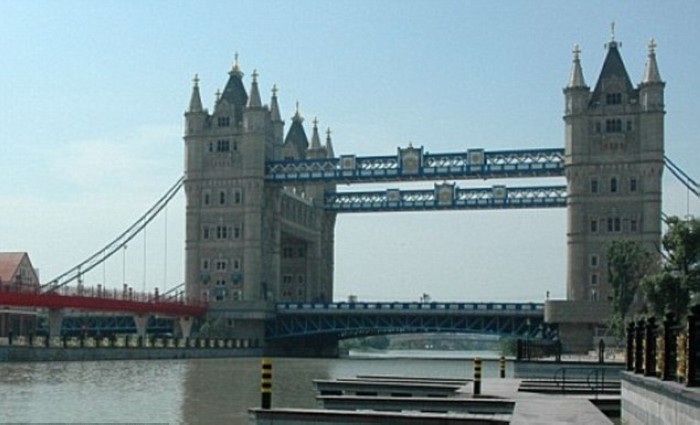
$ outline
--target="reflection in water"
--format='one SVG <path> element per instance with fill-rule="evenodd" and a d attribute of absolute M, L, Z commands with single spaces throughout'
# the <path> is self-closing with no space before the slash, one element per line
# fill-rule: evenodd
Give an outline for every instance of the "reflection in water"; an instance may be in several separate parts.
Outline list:
<path fill-rule="evenodd" d="M 260 358 L 233 358 L 228 359 L 160 360 L 45 363 L 8 363 L 0 365 L 0 404 L 3 422 L 141 422 L 181 424 L 248 424 L 247 409 L 260 404 Z M 410 376 L 454 377 L 470 377 L 472 370 L 472 361 L 464 359 L 407 359 L 403 358 L 349 359 L 299 359 L 273 358 L 273 407 L 317 407 L 312 379 L 329 379 L 354 376 L 358 374 L 388 374 Z M 485 361 L 484 366 L 484 377 L 496 377 L 498 361 Z"/>

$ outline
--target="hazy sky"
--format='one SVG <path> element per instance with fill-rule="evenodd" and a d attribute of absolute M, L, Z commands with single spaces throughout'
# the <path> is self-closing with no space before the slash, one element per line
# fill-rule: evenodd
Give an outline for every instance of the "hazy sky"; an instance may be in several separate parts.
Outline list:
<path fill-rule="evenodd" d="M 656 38 L 659 68 L 666 85 L 666 153 L 696 179 L 700 176 L 700 107 L 699 2 L 618 1 L 283 1 L 187 2 L 165 1 L 0 1 L 0 167 L 0 251 L 27 251 L 46 282 L 102 247 L 139 217 L 183 172 L 183 114 L 189 102 L 193 74 L 199 73 L 203 102 L 211 109 L 216 90 L 224 87 L 236 51 L 247 88 L 254 68 L 266 103 L 273 85 L 278 84 L 281 109 L 288 125 L 298 99 L 308 134 L 315 115 L 321 128 L 332 127 L 335 154 L 389 155 L 410 142 L 432 152 L 563 147 L 563 89 L 570 71 L 572 45 L 580 43 L 585 81 L 594 86 L 604 58 L 612 20 L 628 72 L 635 85 L 641 79 L 650 36 Z M 365 300 L 417 300 L 423 292 L 438 300 L 542 300 L 547 290 L 554 297 L 565 297 L 566 210 L 545 210 L 339 215 L 336 231 L 335 299 L 354 294 Z M 146 237 L 140 236 L 126 250 L 86 277 L 87 285 L 106 281 L 108 287 L 121 287 L 126 262 L 126 281 L 137 288 L 170 287 L 184 280 L 184 196 L 180 195 L 148 229 Z M 700 214 L 700 205 L 666 172 L 663 210 L 668 214 Z M 563 178 L 540 181 L 462 181 L 460 187 L 488 187 L 494 184 L 564 184 Z M 393 183 L 377 187 L 401 187 Z"/>

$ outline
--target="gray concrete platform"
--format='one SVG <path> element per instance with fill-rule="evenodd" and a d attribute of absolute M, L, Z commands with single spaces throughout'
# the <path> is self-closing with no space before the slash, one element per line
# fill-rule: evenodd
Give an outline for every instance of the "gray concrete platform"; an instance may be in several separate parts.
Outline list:
<path fill-rule="evenodd" d="M 485 379 L 482 383 L 482 397 L 488 397 L 505 398 L 515 401 L 515 407 L 512 414 L 510 424 L 517 425 L 553 424 L 571 425 L 576 424 L 582 425 L 605 424 L 614 423 L 589 401 L 587 397 L 568 396 L 553 394 L 544 394 L 524 392 L 517 392 L 521 382 L 521 379 Z M 471 394 L 471 385 L 468 385 L 463 391 Z"/>
<path fill-rule="evenodd" d="M 474 423 L 527 425 L 544 424 L 579 425 L 613 424 L 587 397 L 519 392 L 520 379 L 493 379 L 482 380 L 480 395 L 473 395 L 473 382 L 463 386 L 447 400 L 491 400 L 505 402 L 514 402 L 514 408 L 511 414 L 495 412 L 489 414 L 431 413 L 420 413 L 420 403 L 415 409 L 398 412 L 382 412 L 366 410 L 354 411 L 310 409 L 284 409 L 278 408 L 264 411 L 260 409 L 250 409 L 250 423 L 260 425 L 277 424 L 281 425 L 320 424 L 468 424 Z"/>

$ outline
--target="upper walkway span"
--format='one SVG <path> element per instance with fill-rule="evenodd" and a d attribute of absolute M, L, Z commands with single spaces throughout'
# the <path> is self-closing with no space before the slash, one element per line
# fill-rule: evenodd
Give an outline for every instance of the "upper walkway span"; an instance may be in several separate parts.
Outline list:
<path fill-rule="evenodd" d="M 487 151 L 475 149 L 459 153 L 446 153 L 430 154 L 418 147 L 399 148 L 397 155 L 360 157 L 353 155 L 342 155 L 336 158 L 270 161 L 266 163 L 266 181 L 284 183 L 314 181 L 331 181 L 341 183 L 364 183 L 382 181 L 508 178 L 564 176 L 564 149 L 556 148 L 519 150 Z"/>

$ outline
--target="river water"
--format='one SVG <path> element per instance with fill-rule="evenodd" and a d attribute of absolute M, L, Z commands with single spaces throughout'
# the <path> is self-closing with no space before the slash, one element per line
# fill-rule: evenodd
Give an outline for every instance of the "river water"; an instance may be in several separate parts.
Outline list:
<path fill-rule="evenodd" d="M 49 423 L 103 423 L 110 422 L 192 424 L 248 424 L 247 408 L 260 405 L 260 358 L 217 359 L 28 363 L 6 363 L 0 365 L 0 422 Z M 472 377 L 472 361 L 467 358 L 477 355 L 484 358 L 483 377 L 497 377 L 498 363 L 495 353 L 420 351 L 395 351 L 338 359 L 307 359 L 273 358 L 273 407 L 317 407 L 312 380 L 352 377 L 358 374 L 386 374 L 408 376 L 447 377 Z"/>

